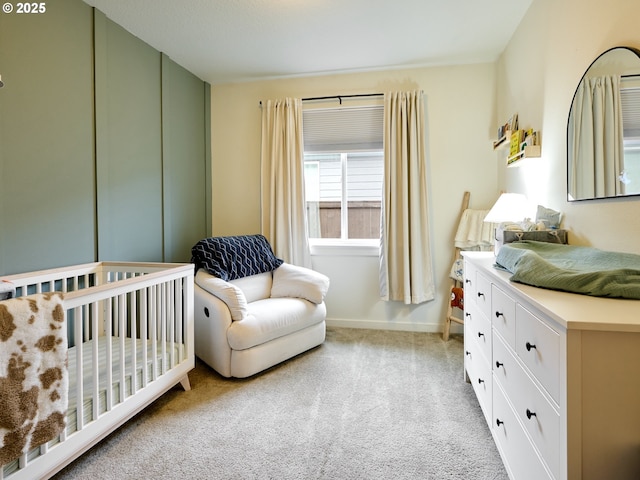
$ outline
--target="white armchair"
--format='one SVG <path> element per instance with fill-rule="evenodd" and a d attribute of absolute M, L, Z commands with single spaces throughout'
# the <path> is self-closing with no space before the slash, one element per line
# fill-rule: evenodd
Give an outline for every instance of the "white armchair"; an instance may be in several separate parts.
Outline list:
<path fill-rule="evenodd" d="M 193 249 L 197 271 L 195 279 L 195 352 L 198 357 L 223 376 L 244 378 L 255 374 L 323 343 L 325 338 L 326 307 L 324 301 L 329 285 L 329 279 L 324 275 L 309 269 L 285 263 L 272 256 L 270 247 L 263 236 L 210 238 L 204 247 L 199 241 L 200 253 Z M 217 270 L 220 264 L 245 260 L 255 254 L 251 250 L 255 244 L 262 247 L 262 252 L 268 260 L 256 270 L 268 270 L 257 273 L 254 267 L 242 270 L 253 274 L 231 279 L 219 278 L 227 275 Z M 211 248 L 219 250 L 219 238 L 225 248 L 229 240 L 233 245 L 239 238 L 243 242 L 242 253 L 235 249 L 215 253 L 217 257 L 213 268 L 207 268 L 206 263 L 211 263 L 211 257 L 202 263 L 203 251 L 211 254 Z M 218 276 L 212 275 L 209 271 L 214 271 Z"/>

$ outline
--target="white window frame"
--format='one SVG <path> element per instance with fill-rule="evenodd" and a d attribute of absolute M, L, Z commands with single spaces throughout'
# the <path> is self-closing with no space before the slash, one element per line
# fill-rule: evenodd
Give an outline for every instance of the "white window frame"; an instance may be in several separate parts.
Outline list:
<path fill-rule="evenodd" d="M 340 141 L 328 150 L 318 149 L 318 144 L 312 143 L 317 147 L 303 153 L 308 154 L 340 154 L 342 179 L 341 184 L 342 191 L 341 202 L 341 236 L 348 235 L 348 220 L 347 173 L 347 158 L 348 154 L 360 152 L 382 152 L 382 131 L 378 140 L 379 144 L 376 148 L 368 148 L 361 142 L 368 143 L 373 139 L 363 130 L 357 128 L 353 131 L 361 144 L 353 148 L 349 148 L 345 145 L 341 145 L 348 148 L 342 149 L 338 144 L 345 140 L 339 133 Z M 312 255 L 352 255 L 379 256 L 380 239 L 352 239 L 344 238 L 308 238 Z M 379 122 L 379 128 L 382 128 L 381 103 L 356 107 L 321 108 L 317 109 L 319 114 L 323 110 L 354 110 L 359 109 L 363 111 L 374 109 L 380 112 Z M 362 123 L 351 124 L 355 126 L 370 125 L 364 118 Z M 321 138 L 320 142 L 332 143 L 325 138 Z M 359 137 L 362 132 L 365 132 L 363 137 Z M 344 126 L 341 123 L 340 132 Z"/>
<path fill-rule="evenodd" d="M 312 255 L 334 255 L 379 256 L 380 244 L 380 238 L 364 239 L 352 238 L 348 238 L 348 213 L 347 172 L 347 158 L 350 153 L 357 153 L 357 151 L 352 151 L 348 152 L 340 152 L 341 172 L 341 238 L 309 238 L 309 242 Z M 337 152 L 311 152 L 314 154 L 334 154 Z M 383 152 L 379 150 L 363 150 L 362 152 Z"/>

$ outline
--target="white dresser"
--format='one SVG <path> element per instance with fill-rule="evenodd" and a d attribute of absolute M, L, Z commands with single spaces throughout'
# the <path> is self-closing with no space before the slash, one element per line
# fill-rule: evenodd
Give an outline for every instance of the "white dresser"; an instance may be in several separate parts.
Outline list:
<path fill-rule="evenodd" d="M 510 274 L 493 267 L 495 259 L 492 253 L 463 252 L 465 261 L 464 364 L 466 377 L 472 384 L 483 412 L 510 477 L 515 480 L 573 479 L 640 479 L 640 301 L 600 298 L 536 288 L 508 281 Z"/>

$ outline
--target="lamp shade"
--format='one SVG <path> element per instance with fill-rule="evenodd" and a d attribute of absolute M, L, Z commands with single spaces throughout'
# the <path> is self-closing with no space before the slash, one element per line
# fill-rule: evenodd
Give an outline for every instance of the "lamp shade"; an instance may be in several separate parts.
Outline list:
<path fill-rule="evenodd" d="M 496 202 L 485 217 L 484 222 L 498 223 L 509 222 L 520 222 L 526 218 L 533 218 L 535 214 L 535 210 L 533 206 L 527 199 L 525 195 L 516 193 L 503 193 Z"/>

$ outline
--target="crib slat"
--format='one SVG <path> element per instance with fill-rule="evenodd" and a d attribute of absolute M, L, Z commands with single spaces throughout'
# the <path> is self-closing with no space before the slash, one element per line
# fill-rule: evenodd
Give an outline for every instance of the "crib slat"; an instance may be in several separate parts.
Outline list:
<path fill-rule="evenodd" d="M 100 337 L 98 327 L 99 323 L 98 313 L 99 309 L 98 302 L 93 302 L 91 305 L 93 315 L 92 316 L 92 352 L 92 387 L 92 419 L 97 420 L 100 414 L 99 404 L 100 380 L 100 368 L 99 347 Z"/>
<path fill-rule="evenodd" d="M 84 330 L 83 341 L 88 341 L 90 338 L 90 329 L 89 323 L 90 319 L 88 313 L 88 309 L 89 305 L 85 305 L 85 310 L 84 325 L 83 323 Z M 83 279 L 85 287 L 87 284 L 87 280 L 86 276 L 78 277 L 79 276 L 74 277 L 73 282 L 74 290 L 78 290 L 80 287 L 79 283 L 79 278 Z M 80 341 L 79 339 L 76 341 Z"/>
<path fill-rule="evenodd" d="M 176 303 L 175 308 L 177 319 L 177 323 L 178 333 L 177 337 L 179 357 L 179 361 L 182 361 L 185 357 L 184 344 L 183 315 L 183 304 L 182 279 L 176 279 Z"/>
<path fill-rule="evenodd" d="M 82 431 L 84 424 L 84 416 L 82 399 L 84 398 L 83 371 L 83 342 L 79 340 L 75 346 L 76 352 L 76 418 L 76 425 L 77 431 Z M 80 314 L 81 316 L 82 307 L 76 307 L 74 310 L 74 318 L 78 320 L 74 322 L 74 338 L 78 339 L 82 339 L 82 324 Z"/>
<path fill-rule="evenodd" d="M 170 307 L 175 305 L 176 287 L 176 281 L 172 281 L 168 282 L 168 286 L 169 298 L 168 302 L 169 324 L 169 337 L 168 341 L 169 343 L 168 347 L 169 351 L 169 368 L 174 368 L 176 360 L 175 357 L 175 318 L 174 309 Z"/>
<path fill-rule="evenodd" d="M 163 283 L 161 287 L 162 294 L 160 322 L 161 320 L 161 374 L 164 374 L 167 370 L 167 352 L 166 348 L 167 340 L 167 307 L 166 309 L 167 301 L 167 284 Z"/>
<path fill-rule="evenodd" d="M 130 328 L 131 348 L 131 364 L 132 368 L 131 385 L 131 395 L 135 395 L 138 389 L 137 368 L 137 304 L 138 290 L 131 293 L 130 298 L 131 305 L 130 312 L 130 319 L 129 324 Z"/>
<path fill-rule="evenodd" d="M 150 333 L 152 360 L 152 371 L 151 380 L 154 381 L 157 379 L 158 373 L 157 350 L 157 319 L 159 308 L 159 286 L 155 286 L 152 290 L 152 310 L 150 318 L 151 331 Z"/>
<path fill-rule="evenodd" d="M 112 328 L 113 324 L 112 320 L 113 318 L 113 309 L 112 302 L 116 300 L 114 297 L 106 301 L 107 311 L 104 327 L 105 327 L 106 355 L 105 361 L 107 366 L 105 374 L 107 387 L 105 392 L 106 396 L 106 411 L 110 411 L 113 407 L 113 394 L 111 386 L 113 384 L 112 371 L 111 365 L 113 365 L 113 357 L 111 337 L 113 336 Z"/>
<path fill-rule="evenodd" d="M 147 328 L 148 322 L 148 300 L 149 302 L 148 294 L 150 287 L 142 289 L 141 296 L 140 330 L 140 337 L 142 340 L 142 363 L 143 367 L 142 372 L 142 381 L 141 379 L 142 388 L 146 387 L 148 382 L 148 340 L 148 332 Z"/>
<path fill-rule="evenodd" d="M 125 328 L 126 310 L 126 296 L 124 295 L 119 296 L 119 306 L 117 319 L 118 321 L 118 332 L 120 352 L 119 359 L 119 380 L 120 384 L 119 391 L 119 402 L 124 402 L 126 395 L 126 355 L 125 348 L 126 332 Z"/>

